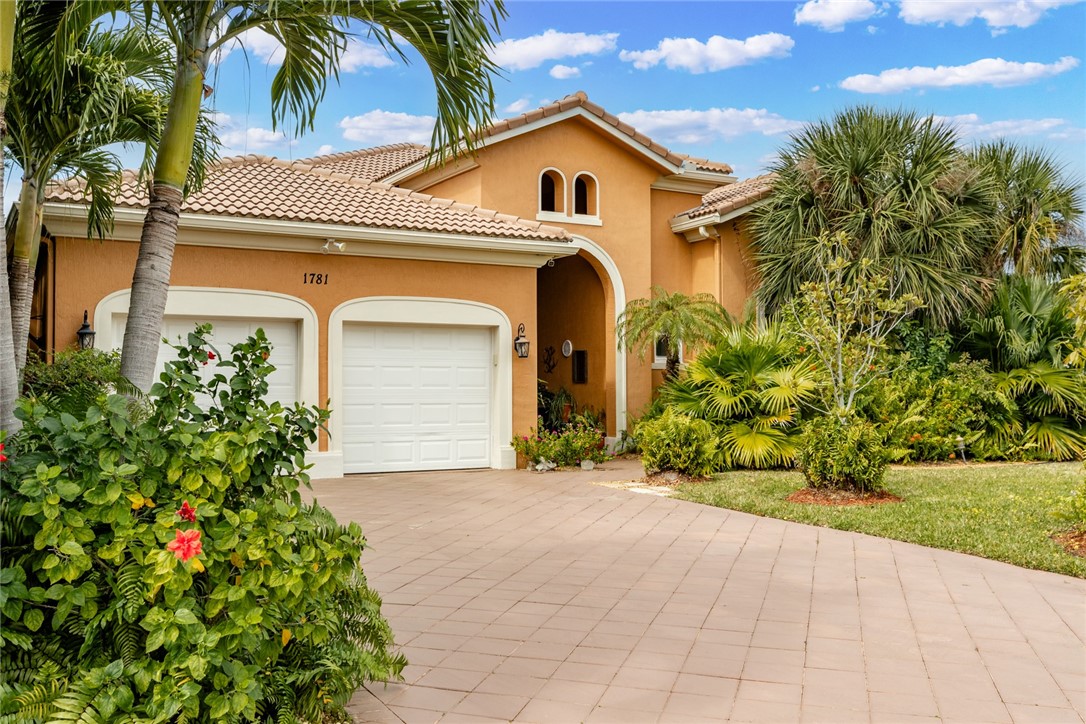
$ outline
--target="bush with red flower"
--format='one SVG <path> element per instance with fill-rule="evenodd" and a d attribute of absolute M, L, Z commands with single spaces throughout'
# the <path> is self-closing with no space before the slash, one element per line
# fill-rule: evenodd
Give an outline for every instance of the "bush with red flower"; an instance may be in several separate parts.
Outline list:
<path fill-rule="evenodd" d="M 328 415 L 322 410 L 266 402 L 269 346 L 262 332 L 217 360 L 208 352 L 206 324 L 196 329 L 144 401 L 103 394 L 79 415 L 49 407 L 48 399 L 24 400 L 17 414 L 25 423 L 18 437 L 7 441 L 10 457 L 0 477 L 0 529 L 3 533 L 0 610 L 0 679 L 0 713 L 19 721 L 88 718 L 167 721 L 316 720 L 338 712 L 364 680 L 397 678 L 406 661 L 393 651 L 392 633 L 381 615 L 379 597 L 367 584 L 359 563 L 365 542 L 358 524 L 340 525 L 324 507 L 304 501 L 299 489 L 308 483 L 303 456 Z M 216 362 L 213 375 L 197 374 L 205 359 Z M 206 410 L 196 400 L 213 400 Z"/>

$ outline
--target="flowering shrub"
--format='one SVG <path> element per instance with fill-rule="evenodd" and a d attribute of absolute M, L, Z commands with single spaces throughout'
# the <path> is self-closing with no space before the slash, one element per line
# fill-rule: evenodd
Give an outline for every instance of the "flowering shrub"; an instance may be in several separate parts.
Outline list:
<path fill-rule="evenodd" d="M 4 554 L 0 600 L 0 713 L 14 720 L 315 721 L 336 713 L 364 680 L 397 677 L 406 661 L 391 652 L 393 641 L 377 595 L 368 587 L 358 561 L 366 543 L 357 524 L 340 525 L 325 508 L 301 498 L 305 451 L 328 414 L 320 410 L 265 402 L 270 348 L 262 331 L 216 362 L 207 350 L 208 325 L 198 326 L 141 407 L 120 396 L 102 396 L 80 417 L 54 410 L 42 401 L 23 400 L 18 414 L 25 424 L 19 436 L 8 441 L 9 458 L 0 481 L 0 529 Z M 206 384 L 196 370 L 210 360 L 216 372 Z M 197 407 L 196 399 L 212 399 L 209 409 Z"/>
<path fill-rule="evenodd" d="M 586 459 L 599 464 L 608 459 L 605 448 L 604 434 L 599 428 L 581 419 L 577 419 L 556 431 L 546 429 L 541 417 L 538 422 L 538 428 L 532 430 L 530 435 L 515 437 L 511 444 L 517 452 L 525 457 L 529 464 L 535 464 L 542 461 L 548 461 L 558 466 L 573 466 Z"/>

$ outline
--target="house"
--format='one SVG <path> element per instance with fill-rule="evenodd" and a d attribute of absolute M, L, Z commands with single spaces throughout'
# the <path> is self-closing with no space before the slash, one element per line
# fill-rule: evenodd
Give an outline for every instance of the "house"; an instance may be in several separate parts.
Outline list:
<path fill-rule="evenodd" d="M 477 154 L 437 167 L 428 164 L 425 146 L 399 144 L 290 162 L 252 155 L 224 160 L 210 172 L 202 190 L 185 201 L 162 335 L 175 340 L 200 320 L 214 323 L 216 345 L 223 348 L 261 326 L 275 345 L 272 392 L 279 400 L 331 405 L 330 429 L 311 456 L 316 477 L 365 472 L 515 466 L 511 439 L 536 425 L 537 379 L 572 392 L 579 404 L 604 413 L 609 437 L 620 436 L 630 416 L 646 406 L 662 375 L 663 359 L 639 359 L 616 345 L 615 320 L 629 299 L 649 296 L 652 284 L 688 293 L 711 292 L 732 312 L 740 311 L 752 288 L 742 216 L 770 191 L 767 177 L 738 183 L 729 165 L 681 155 L 659 145 L 579 94 L 498 123 L 482 133 Z M 82 188 L 72 181 L 49 188 L 44 222 L 52 234 L 44 267 L 41 338 L 50 350 L 71 345 L 87 309 L 101 349 L 120 347 L 147 194 L 130 174 L 116 201 L 116 228 L 108 241 L 87 240 Z M 530 342 L 526 359 L 514 352 L 514 338 Z"/>

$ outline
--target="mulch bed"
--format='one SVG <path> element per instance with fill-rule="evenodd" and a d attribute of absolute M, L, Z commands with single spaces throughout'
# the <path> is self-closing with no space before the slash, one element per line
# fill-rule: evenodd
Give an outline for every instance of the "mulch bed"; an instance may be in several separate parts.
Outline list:
<path fill-rule="evenodd" d="M 640 480 L 641 483 L 651 486 L 674 487 L 687 483 L 705 483 L 710 478 L 702 477 L 695 477 L 673 471 L 663 471 L 647 475 Z"/>
<path fill-rule="evenodd" d="M 901 497 L 885 491 L 862 493 L 844 490 L 803 488 L 792 493 L 785 499 L 789 502 L 827 506 L 844 506 L 871 505 L 902 502 Z"/>
<path fill-rule="evenodd" d="M 1086 558 L 1086 531 L 1078 530 L 1075 530 L 1053 535 L 1052 538 L 1064 548 L 1069 553 L 1076 556 Z"/>

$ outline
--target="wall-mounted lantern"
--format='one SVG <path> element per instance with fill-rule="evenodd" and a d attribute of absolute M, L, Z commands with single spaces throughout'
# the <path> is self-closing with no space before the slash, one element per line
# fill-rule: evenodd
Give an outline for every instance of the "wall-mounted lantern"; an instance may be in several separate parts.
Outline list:
<path fill-rule="evenodd" d="M 518 357 L 523 359 L 529 357 L 529 349 L 530 343 L 525 334 L 525 325 L 520 322 L 518 329 L 518 334 L 513 343 Z"/>
<path fill-rule="evenodd" d="M 95 338 L 96 334 L 89 324 L 88 319 L 88 313 L 86 309 L 84 312 L 82 325 L 77 332 L 78 343 L 80 349 L 85 350 L 94 348 Z"/>

